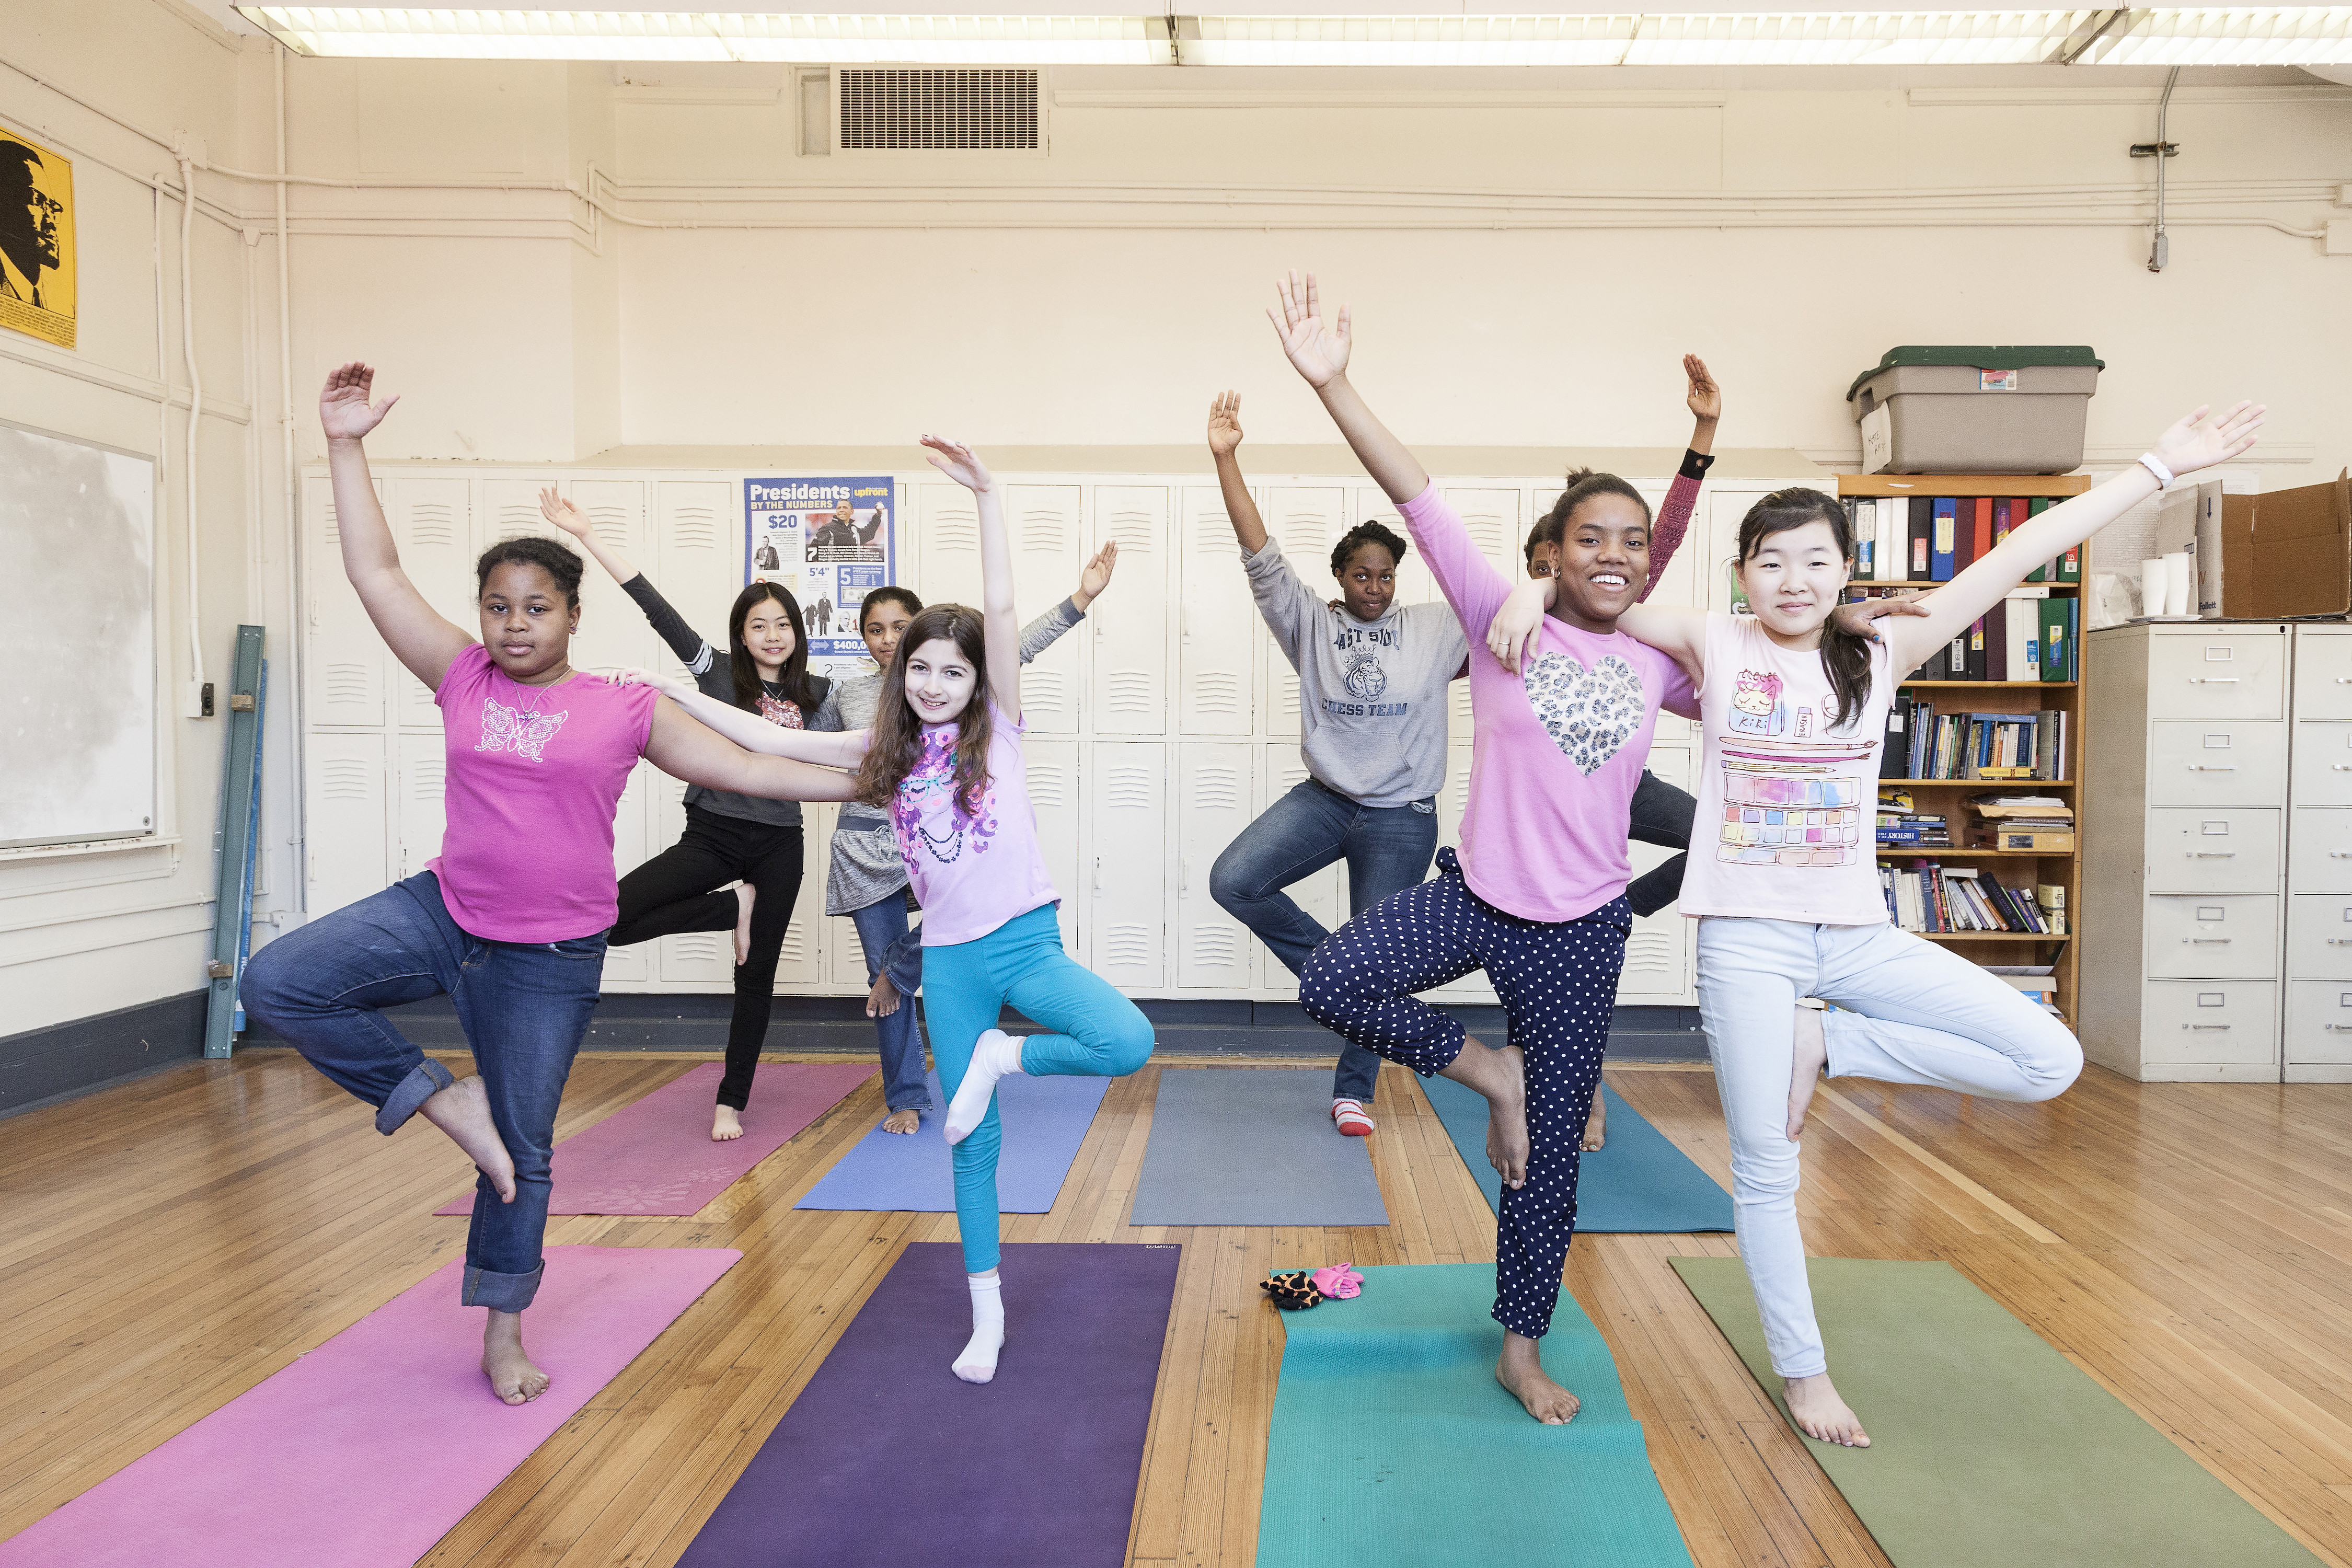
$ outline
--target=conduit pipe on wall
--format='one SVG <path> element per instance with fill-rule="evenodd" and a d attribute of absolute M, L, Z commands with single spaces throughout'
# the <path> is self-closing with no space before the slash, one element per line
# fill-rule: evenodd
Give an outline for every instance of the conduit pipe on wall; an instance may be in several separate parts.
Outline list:
<path fill-rule="evenodd" d="M 296 786 L 288 792 L 289 809 L 289 837 L 292 857 L 288 896 L 292 912 L 307 914 L 308 875 L 304 846 L 307 828 L 307 799 L 299 782 L 307 777 L 305 684 L 302 679 L 303 643 L 299 626 L 306 609 L 301 586 L 306 555 L 298 516 L 299 472 L 296 456 L 292 352 L 290 337 L 289 232 L 287 181 L 288 152 L 284 43 L 274 40 L 277 266 L 284 530 L 288 540 L 287 608 L 291 624 L 279 647 L 288 669 L 285 732 L 289 738 L 291 776 Z"/>
<path fill-rule="evenodd" d="M 181 220 L 179 261 L 183 351 L 191 390 L 183 477 L 191 671 L 183 717 L 202 718 L 202 689 L 205 676 L 200 622 L 197 491 L 199 428 L 204 392 L 195 347 L 192 244 L 195 201 L 192 162 L 183 132 L 173 151 L 181 174 L 183 215 Z"/>

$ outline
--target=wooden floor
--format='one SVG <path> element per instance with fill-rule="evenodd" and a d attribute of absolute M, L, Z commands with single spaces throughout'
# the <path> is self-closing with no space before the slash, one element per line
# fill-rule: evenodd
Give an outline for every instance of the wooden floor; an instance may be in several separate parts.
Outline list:
<path fill-rule="evenodd" d="M 1805 1150 L 1804 1225 L 1814 1254 L 1948 1260 L 2326 1562 L 2352 1568 L 2352 1086 L 2137 1086 L 2095 1068 L 2058 1103 L 2023 1108 L 1849 1082 L 1826 1092 Z M 464 1224 L 429 1212 L 471 1181 L 454 1149 L 421 1122 L 385 1141 L 360 1107 L 282 1051 L 177 1070 L 0 1125 L 0 1539 L 16 1531 L 315 1346 L 460 1252 Z M 953 1216 L 794 1212 L 791 1205 L 882 1111 L 873 1080 L 692 1219 L 568 1217 L 551 1223 L 550 1242 L 741 1247 L 745 1259 L 478 1508 L 425 1561 L 435 1565 L 673 1563 L 906 1241 L 953 1238 Z M 1134 1564 L 1249 1565 L 1283 1329 L 1255 1283 L 1272 1266 L 1491 1261 L 1494 1221 L 1409 1074 L 1384 1068 L 1373 1158 L 1393 1225 L 1356 1230 L 1131 1228 L 1124 1225 L 1160 1070 L 1114 1082 L 1052 1213 L 1007 1218 L 1007 1240 L 1181 1242 L 1185 1248 L 1129 1550 Z M 1675 1254 L 1731 1252 L 1729 1237 L 1580 1237 L 1567 1280 L 1608 1339 L 1667 1497 L 1698 1564 L 1771 1568 L 1886 1561 L 1664 1263 Z M 1618 1090 L 1721 1181 L 1728 1168 L 1711 1080 L 1704 1071 L 1628 1068 L 1609 1072 Z M 583 1057 L 567 1094 L 559 1135 L 586 1127 L 688 1068 L 688 1058 Z"/>

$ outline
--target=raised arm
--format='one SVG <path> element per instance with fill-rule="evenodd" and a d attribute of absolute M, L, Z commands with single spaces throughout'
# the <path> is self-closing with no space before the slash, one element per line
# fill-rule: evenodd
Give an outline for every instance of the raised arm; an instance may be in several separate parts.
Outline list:
<path fill-rule="evenodd" d="M 1089 606 L 1110 583 L 1118 555 L 1118 544 L 1108 541 L 1083 567 L 1078 586 L 1071 595 L 1041 613 L 1020 630 L 1018 660 L 1024 665 L 1031 662 L 1084 619 Z"/>
<path fill-rule="evenodd" d="M 980 528 L 985 643 L 991 695 L 1006 718 L 1017 726 L 1021 721 L 1020 687 L 1020 629 L 1017 622 L 1008 530 L 1003 510 L 1001 488 L 982 460 L 968 447 L 933 436 L 921 437 L 931 465 L 973 492 Z"/>
<path fill-rule="evenodd" d="M 1694 416 L 1694 429 L 1689 447 L 1657 514 L 1651 532 L 1649 573 L 1639 599 L 1645 600 L 1653 593 L 1685 540 L 1706 469 L 1712 464 L 1712 445 L 1722 405 L 1721 394 L 1702 359 L 1687 353 L 1681 360 L 1687 380 L 1686 404 Z"/>
<path fill-rule="evenodd" d="M 1213 400 L 1208 423 L 1208 441 L 1226 512 L 1241 550 L 1255 556 L 1266 543 L 1267 532 L 1259 511 L 1248 491 L 1237 462 L 1237 448 L 1244 437 L 1238 419 L 1239 395 L 1228 390 Z"/>
<path fill-rule="evenodd" d="M 1293 270 L 1276 284 L 1280 307 L 1267 310 L 1287 357 L 1318 395 L 1366 470 L 1400 507 L 1430 489 L 1430 476 L 1410 451 L 1379 421 L 1344 374 L 1352 347 L 1349 308 L 1340 306 L 1335 325 L 1327 327 L 1320 314 L 1319 290 L 1315 274 Z"/>
<path fill-rule="evenodd" d="M 594 534 L 588 515 L 571 500 L 561 496 L 552 485 L 541 489 L 539 499 L 541 514 L 549 523 L 575 538 L 617 584 L 625 585 L 640 574 L 639 570 L 616 551 L 603 543 Z"/>
<path fill-rule="evenodd" d="M 720 791 L 795 801 L 840 801 L 853 798 L 856 787 L 854 773 L 776 756 L 753 754 L 696 721 L 672 701 L 657 703 L 645 754 L 657 768 L 683 781 Z M 791 733 L 780 726 L 765 725 L 780 734 Z"/>
<path fill-rule="evenodd" d="M 450 665 L 475 639 L 436 612 L 402 570 L 392 532 L 373 488 L 362 442 L 397 403 L 397 395 L 372 406 L 373 367 L 354 361 L 331 372 L 320 396 L 320 419 L 327 440 L 337 527 L 345 572 L 373 624 L 402 664 L 436 693 Z"/>
<path fill-rule="evenodd" d="M 1890 622 L 1883 630 L 1897 670 L 1910 670 L 1987 612 L 2042 564 L 2076 546 L 2160 488 L 2157 477 L 2145 463 L 2136 463 L 2090 490 L 2052 507 L 2013 531 L 1991 551 L 1919 602 L 1927 612 L 1923 617 Z M 2216 416 L 2202 405 L 2165 431 L 2150 451 L 2157 463 L 2178 478 L 2231 459 L 2252 447 L 2267 409 L 2242 400 Z"/>
<path fill-rule="evenodd" d="M 698 678 L 713 669 L 718 653 L 663 596 L 646 575 L 618 552 L 602 543 L 595 536 L 587 515 L 551 487 L 542 489 L 540 498 L 542 515 L 553 525 L 579 541 L 639 607 L 669 650 Z"/>

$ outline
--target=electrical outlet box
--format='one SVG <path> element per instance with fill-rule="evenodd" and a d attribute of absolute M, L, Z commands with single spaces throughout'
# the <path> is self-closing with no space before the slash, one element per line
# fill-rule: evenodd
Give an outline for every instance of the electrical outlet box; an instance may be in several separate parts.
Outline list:
<path fill-rule="evenodd" d="M 2352 219 L 2336 219 L 2327 224 L 2324 240 L 2324 253 L 2330 256 L 2352 256 Z"/>

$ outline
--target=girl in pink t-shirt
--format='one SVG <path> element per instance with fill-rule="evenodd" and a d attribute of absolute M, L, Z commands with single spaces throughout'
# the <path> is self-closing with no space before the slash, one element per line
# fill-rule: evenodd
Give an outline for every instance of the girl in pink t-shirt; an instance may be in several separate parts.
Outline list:
<path fill-rule="evenodd" d="M 520 1319 L 541 1284 L 555 1115 L 572 1059 L 597 999 L 605 942 L 618 909 L 613 826 L 618 799 L 639 756 L 691 784 L 780 799 L 841 800 L 850 793 L 844 774 L 736 748 L 653 692 L 574 670 L 567 657 L 580 615 L 581 559 L 561 542 L 527 536 L 494 543 L 477 562 L 479 641 L 437 614 L 404 574 L 361 445 L 397 399 L 370 405 L 373 370 L 354 363 L 331 373 L 321 397 L 343 565 L 363 608 L 401 664 L 435 693 L 445 728 L 446 825 L 438 856 L 419 874 L 284 934 L 257 952 L 240 979 L 243 1004 L 335 1083 L 377 1109 L 376 1127 L 389 1135 L 418 1111 L 457 1142 L 480 1171 L 466 1247 L 462 1301 L 488 1309 L 482 1368 L 501 1401 L 520 1405 L 544 1394 L 550 1380 L 524 1353 Z M 450 994 L 479 1071 L 460 1080 L 401 1035 L 382 1010 L 443 994 Z"/>
<path fill-rule="evenodd" d="M 2174 478 L 2229 459 L 2251 447 L 2263 410 L 2242 404 L 2212 420 L 2202 407 L 2168 429 L 2138 465 L 2033 519 L 1920 604 L 1922 617 L 1888 619 L 1874 644 L 1838 629 L 1829 619 L 1849 580 L 1853 542 L 1845 512 L 1833 497 L 1801 488 L 1765 496 L 1742 520 L 1737 563 L 1753 617 L 1641 605 L 1621 617 L 1624 628 L 1697 671 L 1705 751 L 1698 815 L 1681 901 L 1698 925 L 1697 990 L 1731 1144 L 1738 1245 L 1792 1418 L 1816 1439 L 1866 1447 L 1867 1433 L 1832 1385 L 1809 1289 L 1795 1204 L 1800 1174 L 1797 1141 L 1822 1071 L 2027 1102 L 2063 1093 L 2082 1068 L 2081 1047 L 2063 1025 L 1975 963 L 1890 924 L 1875 867 L 1874 796 L 1885 721 L 1900 677 L 1990 609 L 2041 563 L 2057 558 Z M 1514 663 L 1542 593 L 1535 584 L 1495 619 L 1490 646 Z"/>

